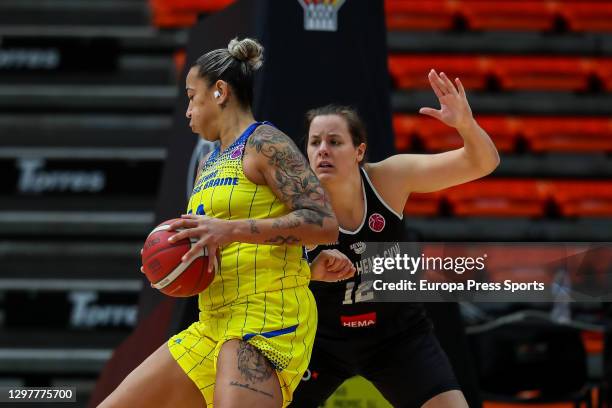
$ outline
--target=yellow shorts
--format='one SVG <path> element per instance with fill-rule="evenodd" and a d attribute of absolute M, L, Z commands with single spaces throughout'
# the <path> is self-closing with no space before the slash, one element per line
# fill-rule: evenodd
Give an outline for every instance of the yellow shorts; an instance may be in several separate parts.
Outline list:
<path fill-rule="evenodd" d="M 168 346 L 173 357 L 202 392 L 208 406 L 212 406 L 215 384 L 217 358 L 222 345 L 229 339 L 241 339 L 247 341 L 261 352 L 275 368 L 279 379 L 283 396 L 283 407 L 291 403 L 293 393 L 307 369 L 313 346 L 317 323 L 317 310 L 314 298 L 307 286 L 300 286 L 279 291 L 258 293 L 238 300 L 237 302 L 212 311 L 201 311 L 199 321 L 194 323 L 188 328 L 169 339 Z"/>

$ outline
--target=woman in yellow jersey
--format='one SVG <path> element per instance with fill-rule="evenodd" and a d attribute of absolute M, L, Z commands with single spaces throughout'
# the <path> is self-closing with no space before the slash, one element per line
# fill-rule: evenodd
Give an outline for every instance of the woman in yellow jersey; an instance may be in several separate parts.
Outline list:
<path fill-rule="evenodd" d="M 189 104 L 186 115 L 194 132 L 209 141 L 219 141 L 220 145 L 204 162 L 199 172 L 188 207 L 188 214 L 173 225 L 174 229 L 185 228 L 170 239 L 196 238 L 198 244 L 184 256 L 186 261 L 206 247 L 212 256 L 220 249 L 220 265 L 210 286 L 199 295 L 200 320 L 169 340 L 129 375 L 101 406 L 150 407 L 279 407 L 288 405 L 308 365 L 317 323 L 316 305 L 309 289 L 310 272 L 301 245 L 334 242 L 338 234 L 337 222 L 322 188 L 306 160 L 292 141 L 272 125 L 255 121 L 251 110 L 253 73 L 262 63 L 263 47 L 252 39 L 231 40 L 227 49 L 213 50 L 200 57 L 188 73 L 186 87 Z"/>

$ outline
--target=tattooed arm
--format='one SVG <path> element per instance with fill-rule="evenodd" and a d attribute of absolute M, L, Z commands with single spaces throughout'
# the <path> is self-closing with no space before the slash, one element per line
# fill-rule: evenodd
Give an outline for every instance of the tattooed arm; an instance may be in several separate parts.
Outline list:
<path fill-rule="evenodd" d="M 315 244 L 333 242 L 338 238 L 338 224 L 328 198 L 305 158 L 290 138 L 272 126 L 261 125 L 249 139 L 245 151 L 245 172 L 252 172 L 264 183 L 268 185 L 279 199 L 292 211 L 288 214 L 277 218 L 236 221 L 235 228 L 236 240 L 242 242 L 263 243 Z"/>
<path fill-rule="evenodd" d="M 197 238 L 198 240 L 184 256 L 182 261 L 187 261 L 204 247 L 208 248 L 210 256 L 214 258 L 217 248 L 230 242 L 239 242 L 265 244 L 286 244 L 299 245 L 327 243 L 336 241 L 338 236 L 338 224 L 328 198 L 305 158 L 293 142 L 276 128 L 262 124 L 250 137 L 244 152 L 243 168 L 247 177 L 255 183 L 268 185 L 279 199 L 291 210 L 287 215 L 275 218 L 261 219 L 225 220 L 194 214 L 183 215 L 181 220 L 173 222 L 171 230 L 184 229 L 171 237 L 170 241 L 175 242 L 185 238 Z"/>

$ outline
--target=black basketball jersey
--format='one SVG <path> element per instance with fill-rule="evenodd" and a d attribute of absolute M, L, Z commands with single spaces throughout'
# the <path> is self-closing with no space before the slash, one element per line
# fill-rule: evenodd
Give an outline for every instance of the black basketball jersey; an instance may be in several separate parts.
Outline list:
<path fill-rule="evenodd" d="M 402 216 L 386 204 L 372 185 L 366 171 L 362 168 L 362 189 L 364 196 L 365 210 L 361 225 L 354 231 L 340 229 L 338 242 L 328 245 L 319 245 L 306 253 L 310 262 L 324 249 L 337 249 L 351 259 L 356 269 L 355 276 L 348 280 L 334 283 L 311 281 L 310 287 L 315 296 L 319 312 L 318 335 L 331 337 L 362 336 L 367 332 L 368 336 L 384 337 L 400 332 L 418 332 L 430 329 L 432 324 L 427 320 L 422 303 L 383 303 L 371 302 L 374 298 L 373 282 L 378 275 L 373 274 L 371 261 L 374 256 L 384 257 L 391 253 L 398 253 L 399 247 L 396 243 L 402 241 L 404 230 Z M 382 242 L 387 245 L 377 245 L 374 253 L 366 248 L 367 243 Z"/>

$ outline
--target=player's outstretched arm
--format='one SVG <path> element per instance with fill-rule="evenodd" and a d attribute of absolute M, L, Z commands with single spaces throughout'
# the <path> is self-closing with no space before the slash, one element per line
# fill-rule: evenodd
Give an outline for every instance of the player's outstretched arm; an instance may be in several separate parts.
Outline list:
<path fill-rule="evenodd" d="M 395 183 L 394 191 L 403 191 L 407 197 L 410 192 L 429 192 L 436 191 L 483 177 L 489 174 L 498 166 L 500 159 L 496 148 L 489 136 L 478 124 L 474 118 L 463 86 L 457 77 L 454 84 L 444 73 L 439 74 L 432 69 L 428 75 L 431 86 L 440 103 L 440 109 L 435 109 L 428 107 L 421 108 L 419 112 L 441 121 L 447 125 L 456 129 L 464 141 L 464 146 L 459 149 L 438 154 L 402 154 L 393 156 L 381 162 L 372 164 L 372 169 L 387 175 L 386 179 Z"/>

